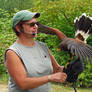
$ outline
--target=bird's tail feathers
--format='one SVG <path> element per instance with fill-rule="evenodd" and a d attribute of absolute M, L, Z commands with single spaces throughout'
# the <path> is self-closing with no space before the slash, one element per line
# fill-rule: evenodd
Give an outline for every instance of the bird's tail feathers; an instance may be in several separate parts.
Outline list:
<path fill-rule="evenodd" d="M 74 21 L 75 31 L 75 37 L 85 42 L 86 42 L 86 39 L 90 36 L 88 35 L 92 34 L 92 17 L 87 16 L 86 13 L 83 13 L 80 17 L 75 19 Z"/>

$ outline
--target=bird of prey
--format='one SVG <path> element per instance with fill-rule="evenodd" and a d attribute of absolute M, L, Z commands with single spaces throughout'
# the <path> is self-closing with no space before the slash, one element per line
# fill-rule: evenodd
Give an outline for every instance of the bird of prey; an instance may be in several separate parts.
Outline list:
<path fill-rule="evenodd" d="M 69 51 L 71 59 L 73 56 L 76 56 L 76 59 L 80 58 L 81 62 L 83 63 L 84 60 L 87 64 L 89 60 L 92 64 L 92 47 L 86 43 L 86 39 L 90 36 L 91 33 L 92 35 L 92 17 L 87 16 L 84 12 L 80 17 L 75 19 L 74 21 L 75 33 L 75 38 L 71 38 L 67 37 L 64 33 L 57 29 L 50 27 L 47 26 L 39 23 L 38 27 L 39 25 L 38 32 L 39 32 L 47 34 L 55 35 L 59 37 L 58 38 L 62 41 L 61 42 L 58 47 L 58 48 L 62 50 Z"/>

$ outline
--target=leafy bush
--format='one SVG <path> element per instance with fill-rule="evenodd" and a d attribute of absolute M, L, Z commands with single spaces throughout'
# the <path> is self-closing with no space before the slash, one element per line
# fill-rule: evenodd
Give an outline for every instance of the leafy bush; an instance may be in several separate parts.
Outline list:
<path fill-rule="evenodd" d="M 10 14 L 8 12 L 1 9 L 0 10 L 0 74 L 7 72 L 6 71 L 5 67 L 4 66 L 4 55 L 5 49 L 9 47 L 14 41 L 14 39 L 15 35 L 13 33 L 11 28 L 11 24 L 12 20 Z"/>
<path fill-rule="evenodd" d="M 0 0 L 0 8 L 1 8 L 8 11 L 10 13 L 15 11 L 13 10 L 17 7 L 18 10 L 27 9 L 33 7 L 33 0 Z M 15 4 L 15 2 L 16 2 L 16 3 Z"/>
<path fill-rule="evenodd" d="M 73 20 L 74 22 L 75 17 L 79 17 L 81 14 L 85 12 L 88 15 L 92 16 L 92 10 L 91 6 L 92 4 L 92 0 L 59 0 L 34 0 L 33 5 L 35 7 L 31 8 L 29 8 L 27 9 L 35 12 L 39 12 L 41 13 L 41 17 L 37 20 L 40 21 L 42 23 L 47 25 L 47 26 L 56 28 L 60 30 L 65 33 L 68 37 L 74 37 L 74 25 Z M 19 9 L 15 9 L 11 12 L 10 10 L 6 11 L 2 9 L 0 9 L 0 63 L 3 62 L 4 55 L 5 49 L 9 47 L 16 39 L 16 37 L 11 28 L 12 18 L 15 12 L 19 11 Z M 38 38 L 35 39 L 41 41 L 45 42 L 51 51 L 52 55 L 53 54 L 60 65 L 65 65 L 69 59 L 68 60 L 69 54 L 66 52 L 62 52 L 64 51 L 59 52 L 57 51 L 57 47 L 60 42 L 56 36 L 52 36 L 44 34 L 38 33 Z M 82 82 L 78 82 L 78 86 L 84 86 L 88 87 L 92 86 L 92 80 L 91 75 L 92 77 L 92 72 L 88 67 L 79 77 L 79 81 L 81 81 Z M 6 72 L 4 65 L 2 64 L 0 67 L 0 73 L 2 74 Z M 92 37 L 89 37 L 88 42 L 88 44 L 92 45 Z M 24 6 L 22 9 L 26 9 Z M 89 67 L 91 67 L 91 65 L 86 66 Z"/>
<path fill-rule="evenodd" d="M 79 82 L 78 86 L 81 87 L 82 86 L 83 87 L 87 86 L 85 87 L 92 87 L 92 65 L 88 64 L 87 66 L 86 64 L 86 70 L 81 74 L 80 74 L 79 79 L 78 83 Z"/>

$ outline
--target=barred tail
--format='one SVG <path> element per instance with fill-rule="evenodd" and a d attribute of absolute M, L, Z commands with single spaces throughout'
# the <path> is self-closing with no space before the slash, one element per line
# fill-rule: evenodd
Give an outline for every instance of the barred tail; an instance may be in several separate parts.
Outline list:
<path fill-rule="evenodd" d="M 86 39 L 90 36 L 88 35 L 92 34 L 92 17 L 86 16 L 86 14 L 84 12 L 80 17 L 75 19 L 74 21 L 75 31 L 75 37 L 85 42 L 86 42 Z"/>

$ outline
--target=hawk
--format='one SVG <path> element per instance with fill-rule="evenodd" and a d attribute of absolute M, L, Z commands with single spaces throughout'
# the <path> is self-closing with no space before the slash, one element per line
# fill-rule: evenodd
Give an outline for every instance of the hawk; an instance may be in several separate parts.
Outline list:
<path fill-rule="evenodd" d="M 76 56 L 76 59 L 81 59 L 79 60 L 83 63 L 84 60 L 87 64 L 89 60 L 92 64 L 92 47 L 86 43 L 87 38 L 92 34 L 92 17 L 87 16 L 84 12 L 79 18 L 75 18 L 74 22 L 75 32 L 75 38 L 71 38 L 67 37 L 64 33 L 57 29 L 50 27 L 47 26 L 39 23 L 38 28 L 39 26 L 38 31 L 39 32 L 47 34 L 56 35 L 61 41 L 62 42 L 58 45 L 58 49 L 65 50 L 63 51 L 68 51 L 70 53 L 70 57 L 73 58 L 73 56 Z"/>

